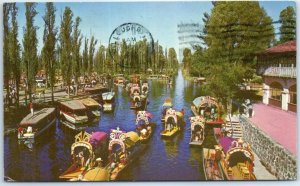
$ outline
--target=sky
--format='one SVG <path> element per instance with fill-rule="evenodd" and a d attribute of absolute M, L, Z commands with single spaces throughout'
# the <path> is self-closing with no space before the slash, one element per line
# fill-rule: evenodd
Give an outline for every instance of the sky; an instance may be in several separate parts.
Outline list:
<path fill-rule="evenodd" d="M 204 12 L 210 12 L 213 7 L 211 1 L 185 2 L 178 2 L 97 2 L 86 2 L 88 3 L 70 2 L 64 3 L 58 2 L 54 3 L 57 10 L 56 15 L 56 24 L 59 29 L 62 14 L 63 16 L 64 7 L 69 6 L 73 12 L 75 21 L 75 17 L 79 16 L 82 20 L 80 24 L 80 28 L 83 36 L 90 38 L 93 34 L 98 41 L 97 48 L 101 44 L 106 46 L 109 42 L 109 38 L 115 28 L 125 23 L 131 22 L 140 24 L 147 28 L 152 35 L 154 40 L 159 42 L 164 48 L 174 47 L 178 53 L 179 45 L 177 30 L 177 24 L 182 23 L 198 23 L 203 25 L 202 17 Z M 296 9 L 296 3 L 291 1 L 265 1 L 259 3 L 266 11 L 269 16 L 275 21 L 279 19 L 280 11 L 289 6 L 294 6 Z M 45 13 L 45 3 L 38 3 L 36 9 L 40 13 L 36 16 L 35 23 L 38 27 L 39 51 L 43 45 L 42 40 L 44 25 L 42 17 Z M 25 24 L 25 8 L 24 3 L 17 3 L 19 10 L 18 18 L 19 30 L 19 41 L 22 41 L 23 33 L 23 28 Z M 279 28 L 281 24 L 274 24 L 275 28 Z"/>

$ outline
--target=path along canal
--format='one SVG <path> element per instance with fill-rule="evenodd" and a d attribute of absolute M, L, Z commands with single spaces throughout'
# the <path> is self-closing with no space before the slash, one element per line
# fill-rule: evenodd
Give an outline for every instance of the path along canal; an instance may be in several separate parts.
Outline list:
<path fill-rule="evenodd" d="M 195 97 L 202 96 L 199 85 L 196 85 L 191 81 L 184 80 L 180 69 L 178 73 L 174 78 L 173 85 L 170 86 L 165 82 L 155 80 L 149 81 L 150 92 L 148 95 L 149 104 L 147 110 L 153 114 L 152 121 L 158 124 L 146 150 L 142 152 L 136 160 L 123 173 L 119 179 L 126 180 L 204 180 L 202 161 L 202 147 L 189 147 L 190 133 L 190 124 L 189 119 L 192 115 L 190 108 L 192 102 Z M 57 128 L 39 143 L 31 150 L 24 146 L 18 145 L 17 139 L 17 135 L 4 136 L 4 165 L 5 175 L 17 181 L 59 181 L 58 176 L 70 165 L 71 161 L 70 152 L 72 143 L 74 142 L 74 136 L 66 131 L 61 129 L 57 123 Z M 102 113 L 99 123 L 94 127 L 88 129 L 88 131 L 104 131 L 109 133 L 110 129 L 118 127 L 122 130 L 127 131 L 135 131 L 135 111 L 130 110 L 130 98 L 127 92 L 121 87 L 115 87 L 116 95 L 116 108 L 112 114 Z M 161 138 L 160 133 L 162 129 L 161 116 L 161 108 L 164 101 L 167 97 L 171 97 L 173 101 L 173 107 L 177 110 L 185 109 L 185 120 L 186 124 L 183 131 L 177 134 L 174 138 L 166 140 Z M 212 148 L 215 142 L 212 131 L 207 131 L 207 135 L 203 146 Z"/>

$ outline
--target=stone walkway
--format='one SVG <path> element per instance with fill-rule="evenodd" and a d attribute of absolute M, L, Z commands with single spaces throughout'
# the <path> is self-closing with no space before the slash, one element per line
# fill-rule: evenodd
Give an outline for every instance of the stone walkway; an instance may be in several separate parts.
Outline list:
<path fill-rule="evenodd" d="M 249 118 L 252 122 L 254 124 L 260 129 L 270 136 L 275 141 L 280 144 L 284 147 L 294 155 L 297 156 L 297 124 L 296 113 L 289 112 L 276 108 L 259 103 L 254 105 L 254 116 L 251 118 Z"/>

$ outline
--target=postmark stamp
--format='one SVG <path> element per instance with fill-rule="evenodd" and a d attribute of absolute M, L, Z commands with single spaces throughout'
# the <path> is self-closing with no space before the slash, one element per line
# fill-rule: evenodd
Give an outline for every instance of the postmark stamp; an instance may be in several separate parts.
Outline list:
<path fill-rule="evenodd" d="M 131 66 L 129 66 L 123 63 L 121 59 L 116 59 L 116 56 L 120 56 L 121 49 L 122 50 L 127 50 L 123 52 L 128 54 L 130 47 L 133 47 L 137 45 L 137 43 L 142 42 L 146 42 L 148 56 L 152 56 L 151 55 L 154 49 L 154 41 L 152 35 L 147 28 L 146 28 L 140 24 L 136 23 L 125 23 L 114 29 L 114 30 L 110 36 L 109 41 L 109 54 L 112 59 L 116 62 L 118 62 L 121 67 L 128 68 L 134 68 Z M 126 47 L 122 47 L 122 45 L 126 44 Z"/>

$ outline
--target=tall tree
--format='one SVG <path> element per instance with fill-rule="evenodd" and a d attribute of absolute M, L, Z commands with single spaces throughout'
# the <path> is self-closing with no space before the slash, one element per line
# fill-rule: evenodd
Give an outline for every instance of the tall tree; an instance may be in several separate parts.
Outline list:
<path fill-rule="evenodd" d="M 11 30 L 9 23 L 9 17 L 10 13 L 11 5 L 10 3 L 5 3 L 3 6 L 3 46 L 3 59 L 4 65 L 3 63 L 4 69 L 4 84 L 6 91 L 7 96 L 6 98 L 8 102 L 9 105 L 10 103 L 10 99 L 8 99 L 9 93 L 10 95 L 9 83 L 11 71 L 11 68 L 9 52 L 9 38 Z"/>
<path fill-rule="evenodd" d="M 93 35 L 90 42 L 89 51 L 89 60 L 88 73 L 89 73 L 93 72 L 94 68 L 94 60 L 95 46 L 97 43 L 97 41 L 94 37 Z"/>
<path fill-rule="evenodd" d="M 62 71 L 63 77 L 68 87 L 68 97 L 70 94 L 70 87 L 72 75 L 72 32 L 73 24 L 72 17 L 73 19 L 73 14 L 70 8 L 66 7 L 64 11 L 64 13 L 63 18 L 61 22 L 60 33 L 60 37 L 61 55 L 60 60 L 61 58 Z"/>
<path fill-rule="evenodd" d="M 185 48 L 183 51 L 183 60 L 182 60 L 184 67 L 184 69 L 188 72 L 190 67 L 191 59 L 191 50 L 189 48 Z"/>
<path fill-rule="evenodd" d="M 13 77 L 15 82 L 16 90 L 16 101 L 17 107 L 19 104 L 19 88 L 21 73 L 20 65 L 21 61 L 20 56 L 20 45 L 18 39 L 18 25 L 17 20 L 18 8 L 16 7 L 16 3 L 12 3 L 11 6 L 11 16 L 12 28 L 10 34 L 9 41 L 10 39 L 9 46 L 10 58 L 12 67 Z"/>
<path fill-rule="evenodd" d="M 47 76 L 51 89 L 51 95 L 52 103 L 54 103 L 54 92 L 53 88 L 55 83 L 55 81 L 56 61 L 56 41 L 57 29 L 55 26 L 55 12 L 56 10 L 52 2 L 48 2 L 47 4 L 46 2 L 46 12 L 44 16 L 43 15 L 44 25 L 44 32 L 43 39 L 44 45 L 42 49 L 42 54 L 43 60 L 45 63 L 45 68 Z"/>
<path fill-rule="evenodd" d="M 206 44 L 208 47 L 204 55 L 206 60 L 198 60 L 203 63 L 202 67 L 206 68 L 206 77 L 210 82 L 207 87 L 211 93 L 222 101 L 225 107 L 239 90 L 238 86 L 242 84 L 244 80 L 253 74 L 253 69 L 255 66 L 255 56 L 270 45 L 274 40 L 274 29 L 272 25 L 272 20 L 266 13 L 264 9 L 259 6 L 259 2 L 248 1 L 236 2 L 221 1 L 216 3 L 213 9 L 205 27 L 207 32 L 205 39 Z"/>
<path fill-rule="evenodd" d="M 37 51 L 37 46 L 38 42 L 37 38 L 37 34 L 36 34 L 38 27 L 34 26 L 34 20 L 35 16 L 39 13 L 35 10 L 36 4 L 37 3 L 25 3 L 26 10 L 25 14 L 26 18 L 26 25 L 24 29 L 23 46 L 24 51 L 23 52 L 23 58 L 25 66 L 25 70 L 27 78 L 27 87 L 30 101 L 32 101 L 32 89 L 35 82 L 35 76 L 37 72 L 37 58 L 38 60 Z M 25 96 L 25 101 L 27 100 Z"/>
<path fill-rule="evenodd" d="M 75 77 L 76 84 L 79 76 L 80 76 L 81 61 L 80 51 L 82 40 L 81 32 L 79 28 L 79 25 L 81 21 L 80 17 L 76 17 L 75 22 L 73 36 L 73 65 L 73 74 Z"/>
<path fill-rule="evenodd" d="M 86 72 L 87 74 L 89 61 L 88 48 L 88 41 L 89 41 L 86 37 L 85 39 L 83 53 L 82 55 L 83 57 L 82 61 L 83 65 L 83 71 L 84 75 Z"/>
<path fill-rule="evenodd" d="M 97 73 L 100 74 L 104 72 L 105 56 L 105 46 L 101 45 L 98 50 L 96 54 L 95 61 L 95 68 Z"/>
<path fill-rule="evenodd" d="M 168 57 L 169 69 L 170 71 L 171 69 L 173 74 L 174 72 L 178 66 L 178 61 L 176 52 L 174 48 L 169 48 Z"/>
<path fill-rule="evenodd" d="M 283 43 L 291 40 L 295 40 L 296 38 L 296 14 L 294 9 L 292 6 L 288 6 L 287 8 L 281 11 L 280 16 L 281 27 L 280 28 L 280 43 Z"/>

